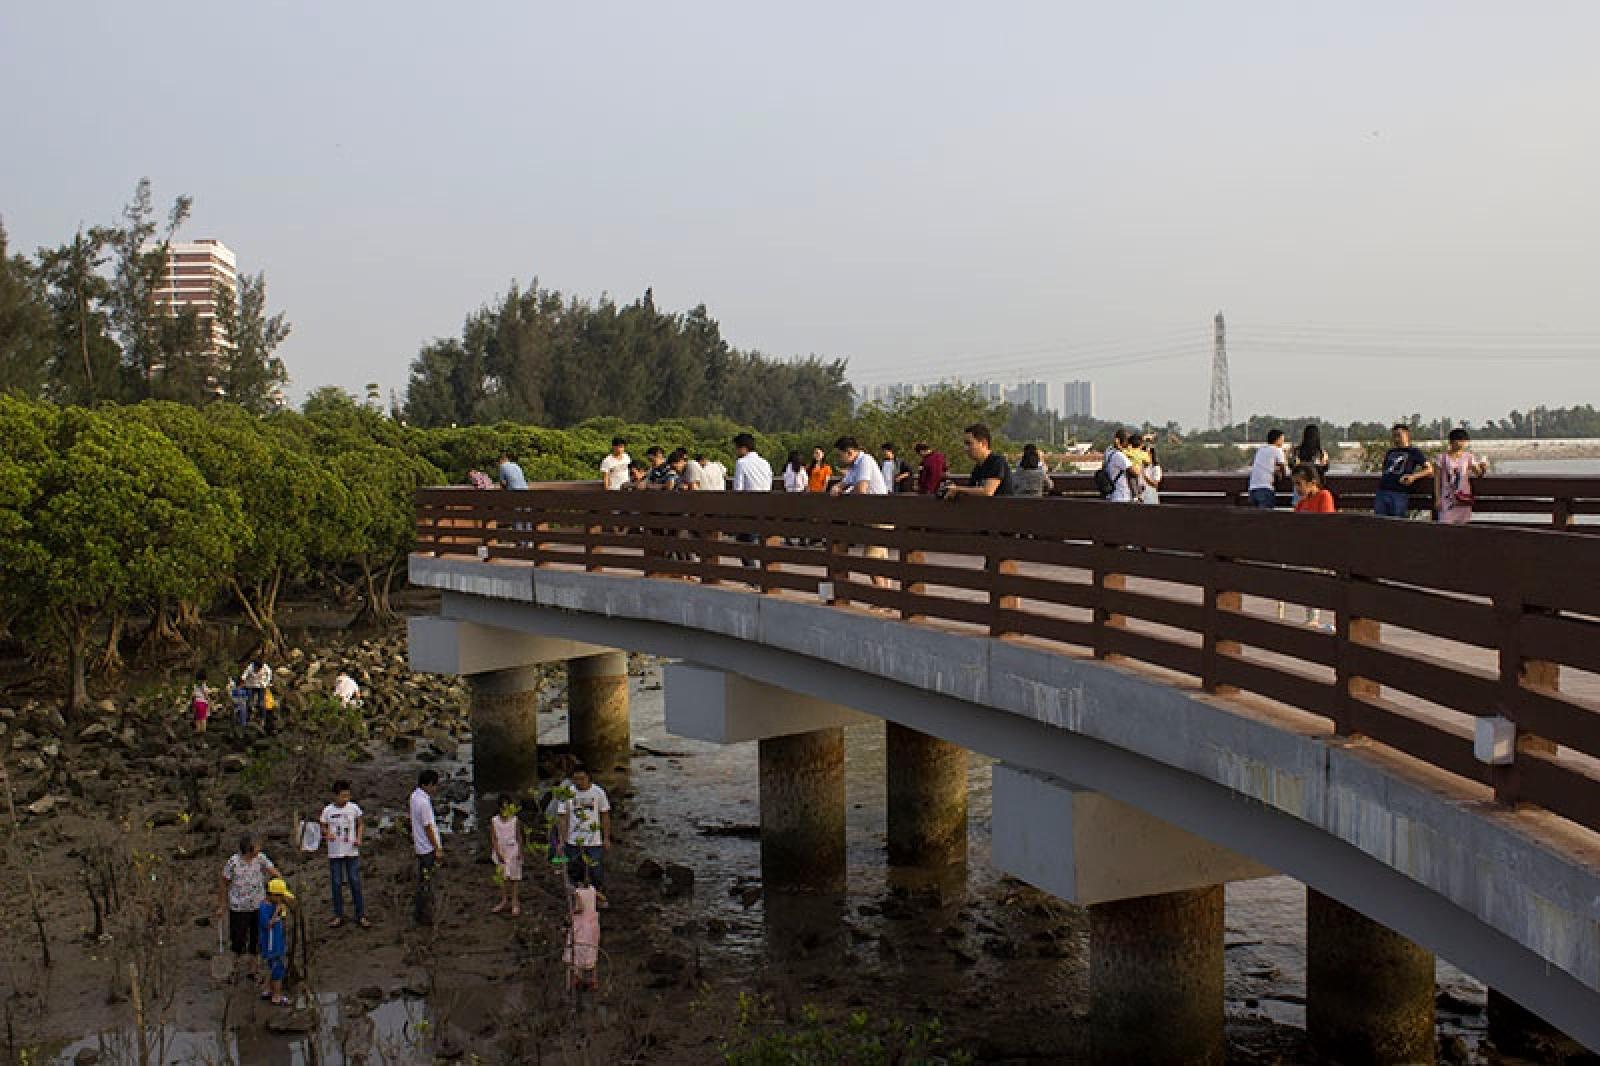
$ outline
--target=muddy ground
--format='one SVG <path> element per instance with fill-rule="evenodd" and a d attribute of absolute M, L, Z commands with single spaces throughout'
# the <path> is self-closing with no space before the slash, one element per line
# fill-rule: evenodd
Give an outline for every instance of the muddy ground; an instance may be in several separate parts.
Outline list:
<path fill-rule="evenodd" d="M 417 1062 L 474 1057 L 480 1062 L 712 1063 L 756 1033 L 802 1024 L 807 1004 L 831 1020 L 866 1010 L 873 1025 L 941 1023 L 946 1044 L 987 1063 L 1084 1062 L 1087 934 L 1083 912 L 1006 879 L 885 873 L 875 855 L 852 857 L 852 894 L 833 899 L 764 898 L 759 884 L 753 774 L 714 770 L 704 756 L 636 724 L 633 756 L 596 772 L 615 802 L 616 846 L 610 858 L 600 994 L 575 998 L 566 990 L 560 956 L 565 916 L 559 871 L 531 861 L 520 919 L 489 914 L 497 892 L 474 809 L 464 691 L 455 681 L 411 676 L 404 666 L 403 628 L 363 635 L 322 628 L 300 632 L 280 671 L 291 725 L 281 736 L 235 735 L 222 718 L 202 740 L 187 729 L 181 685 L 162 686 L 159 670 L 132 679 L 87 722 L 65 731 L 28 680 L 0 691 L 0 760 L 8 770 L 16 812 L 0 834 L 0 934 L 8 948 L 0 962 L 5 1049 L 10 1061 L 121 1062 L 151 1062 Z M 248 983 L 215 979 L 217 875 L 242 830 L 256 831 L 299 895 L 296 1009 L 271 1008 Z M 373 929 L 329 929 L 326 861 L 294 850 L 296 816 L 318 812 L 334 776 L 349 776 L 369 822 L 362 868 Z M 1229 1061 L 1303 1062 L 1303 1033 L 1265 1011 L 1278 975 L 1248 961 L 1260 941 L 1229 924 Z M 437 805 L 448 834 L 435 927 L 415 929 L 409 919 L 414 867 L 402 810 L 419 768 L 436 766 L 447 780 Z M 365 740 L 349 740 L 315 708 L 340 665 L 355 665 L 368 691 Z M 659 687 L 652 663 L 635 660 L 637 697 Z M 563 699 L 559 672 L 552 672 L 545 697 L 558 719 Z M 179 681 L 203 652 L 169 665 Z M 694 781 L 693 803 L 673 786 Z"/>

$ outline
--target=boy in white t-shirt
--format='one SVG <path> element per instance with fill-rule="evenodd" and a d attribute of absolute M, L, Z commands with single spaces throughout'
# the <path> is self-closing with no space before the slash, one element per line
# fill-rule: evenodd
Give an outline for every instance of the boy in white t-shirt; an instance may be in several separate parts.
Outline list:
<path fill-rule="evenodd" d="M 610 847 L 611 829 L 610 803 L 605 790 L 593 781 L 587 769 L 580 766 L 572 771 L 573 790 L 570 797 L 562 799 L 557 808 L 558 823 L 563 826 L 569 875 L 574 884 L 591 884 L 598 888 L 603 888 L 603 862 L 605 851 Z"/>
<path fill-rule="evenodd" d="M 604 488 L 608 490 L 617 490 L 623 488 L 629 481 L 628 471 L 632 461 L 626 450 L 625 438 L 617 437 L 612 440 L 610 453 L 602 459 L 599 466 Z"/>
<path fill-rule="evenodd" d="M 351 798 L 351 786 L 347 780 L 337 780 L 333 786 L 334 800 L 323 808 L 320 818 L 322 832 L 328 853 L 333 911 L 330 929 L 344 925 L 343 884 L 348 883 L 357 926 L 370 929 L 370 923 L 366 916 L 362 888 L 359 853 L 364 829 L 363 810 Z"/>

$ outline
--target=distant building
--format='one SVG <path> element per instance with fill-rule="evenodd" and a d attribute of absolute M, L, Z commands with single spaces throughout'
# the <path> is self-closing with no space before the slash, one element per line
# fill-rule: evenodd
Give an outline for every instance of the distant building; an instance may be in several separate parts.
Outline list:
<path fill-rule="evenodd" d="M 208 238 L 189 242 L 174 242 L 169 245 L 167 267 L 155 296 L 156 304 L 174 317 L 190 309 L 196 313 L 204 337 L 209 339 L 212 355 L 221 352 L 228 344 L 224 327 L 217 317 L 217 290 L 221 288 L 232 294 L 237 294 L 237 264 L 234 252 L 219 240 Z"/>
<path fill-rule="evenodd" d="M 1063 416 L 1068 419 L 1077 418 L 1094 418 L 1094 389 L 1091 381 L 1068 381 L 1063 384 L 1062 404 L 1060 409 Z"/>
<path fill-rule="evenodd" d="M 1020 382 L 1004 391 L 1004 401 L 1014 407 L 1028 406 L 1041 413 L 1051 410 L 1048 386 L 1046 382 L 1038 381 Z"/>

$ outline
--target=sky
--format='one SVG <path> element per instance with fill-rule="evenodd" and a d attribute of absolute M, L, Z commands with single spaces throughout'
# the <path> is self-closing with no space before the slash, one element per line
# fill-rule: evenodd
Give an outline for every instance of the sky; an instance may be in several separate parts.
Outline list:
<path fill-rule="evenodd" d="M 185 236 L 222 238 L 294 325 L 282 350 L 297 395 L 321 384 L 401 390 L 415 352 L 516 281 L 627 301 L 653 286 L 657 306 L 684 310 L 704 302 L 734 345 L 775 355 L 845 357 L 858 384 L 947 379 L 1093 379 L 1100 414 L 1138 421 L 1205 423 L 1215 312 L 1227 315 L 1234 410 L 1385 419 L 1412 412 L 1478 420 L 1521 408 L 1600 399 L 1600 65 L 1600 3 L 1217 0 L 1207 3 L 584 3 L 149 3 L 8 3 L 0 19 L 0 215 L 18 252 L 67 240 L 79 224 L 114 221 L 141 176 L 151 177 L 159 203 L 195 198 Z"/>

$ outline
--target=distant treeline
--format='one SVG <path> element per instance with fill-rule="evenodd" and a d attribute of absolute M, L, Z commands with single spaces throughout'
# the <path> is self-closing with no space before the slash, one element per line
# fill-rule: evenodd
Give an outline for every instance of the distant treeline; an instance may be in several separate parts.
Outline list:
<path fill-rule="evenodd" d="M 593 303 L 540 287 L 536 281 L 525 290 L 514 284 L 500 300 L 469 314 L 458 338 L 440 339 L 424 346 L 413 362 L 404 407 L 405 420 L 417 426 L 488 424 L 510 421 L 565 428 L 601 416 L 635 422 L 717 415 L 767 431 L 825 424 L 849 409 L 851 394 L 844 361 L 817 358 L 779 360 L 730 347 L 703 304 L 683 314 L 659 311 L 649 290 L 631 304 L 619 305 L 607 296 Z"/>

